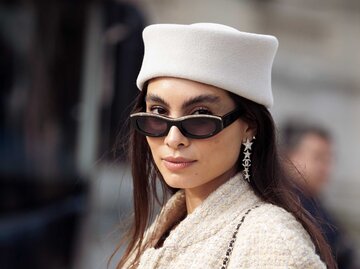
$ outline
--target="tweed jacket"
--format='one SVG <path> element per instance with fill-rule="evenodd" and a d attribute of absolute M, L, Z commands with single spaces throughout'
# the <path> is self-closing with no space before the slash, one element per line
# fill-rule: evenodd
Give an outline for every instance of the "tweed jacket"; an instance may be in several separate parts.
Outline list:
<path fill-rule="evenodd" d="M 280 207 L 261 201 L 252 190 L 250 186 L 239 173 L 225 183 L 212 193 L 190 214 L 186 216 L 186 206 L 184 192 L 180 191 L 173 195 L 164 207 L 148 231 L 144 241 L 148 246 L 141 256 L 138 268 L 143 269 L 155 268 L 159 269 L 168 268 L 184 269 L 195 268 L 208 269 L 221 268 L 230 241 L 238 225 L 248 209 L 253 208 L 246 216 L 238 231 L 237 236 L 227 268 L 231 269 L 238 268 L 327 268 L 315 252 L 315 248 L 308 234 L 299 222 L 289 213 Z M 187 216 L 169 234 L 161 247 L 155 247 L 158 240 L 180 219 Z"/>

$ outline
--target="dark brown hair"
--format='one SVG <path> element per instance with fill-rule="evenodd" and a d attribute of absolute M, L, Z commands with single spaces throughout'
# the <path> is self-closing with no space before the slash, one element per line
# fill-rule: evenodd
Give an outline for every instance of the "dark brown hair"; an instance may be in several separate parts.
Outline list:
<path fill-rule="evenodd" d="M 294 182 L 287 177 L 281 164 L 276 145 L 275 128 L 272 117 L 267 108 L 263 106 L 231 93 L 229 93 L 230 97 L 235 101 L 236 105 L 244 108 L 245 114 L 241 118 L 256 129 L 256 139 L 253 147 L 251 177 L 251 185 L 255 193 L 265 201 L 279 206 L 292 213 L 303 226 L 309 234 L 321 258 L 330 269 L 337 268 L 330 249 L 320 231 L 314 223 L 312 218 L 301 206 L 300 202 L 295 193 L 296 186 Z M 147 247 L 143 245 L 144 232 L 148 227 L 154 210 L 154 206 L 156 201 L 162 206 L 164 205 L 167 195 L 171 195 L 177 191 L 166 184 L 153 161 L 149 147 L 144 136 L 139 134 L 134 130 L 130 128 L 129 151 L 129 155 L 132 169 L 133 181 L 134 211 L 134 224 L 128 234 L 128 244 L 123 256 L 116 268 L 121 268 L 131 258 L 130 264 L 135 265 L 138 263 L 142 251 Z M 143 90 L 138 96 L 134 107 L 133 112 L 145 111 L 145 102 L 146 90 Z M 156 186 L 156 181 L 160 181 L 164 195 L 160 202 L 157 195 Z M 243 169 L 241 163 L 243 157 L 240 153 L 238 164 L 238 172 Z"/>

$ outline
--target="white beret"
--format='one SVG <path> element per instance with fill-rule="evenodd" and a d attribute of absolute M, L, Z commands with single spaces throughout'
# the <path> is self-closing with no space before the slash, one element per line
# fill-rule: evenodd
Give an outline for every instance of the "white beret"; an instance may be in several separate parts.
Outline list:
<path fill-rule="evenodd" d="M 271 87 L 271 73 L 272 65 L 278 45 L 277 39 L 273 36 L 242 32 L 225 25 L 210 23 L 197 23 L 192 25 L 169 24 L 156 24 L 146 27 L 143 32 L 143 37 L 145 48 L 144 56 L 141 69 L 137 79 L 137 86 L 141 91 L 147 81 L 156 77 L 174 77 L 187 79 L 215 86 L 231 92 L 265 106 L 269 108 L 273 105 L 273 97 Z"/>

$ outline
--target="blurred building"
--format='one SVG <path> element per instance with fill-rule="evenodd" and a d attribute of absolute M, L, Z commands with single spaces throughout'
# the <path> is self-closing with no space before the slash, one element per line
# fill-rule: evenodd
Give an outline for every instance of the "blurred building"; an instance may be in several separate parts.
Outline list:
<path fill-rule="evenodd" d="M 92 224 L 99 201 L 92 198 L 94 187 L 97 195 L 99 188 L 95 179 L 98 171 L 97 162 L 113 161 L 111 146 L 115 143 L 117 133 L 129 113 L 129 105 L 136 94 L 134 82 L 141 63 L 143 50 L 141 35 L 144 24 L 141 13 L 132 5 L 113 1 L 64 1 L 60 0 L 40 1 L 1 1 L 0 6 L 0 88 L 1 92 L 0 139 L 0 268 L 11 269 L 27 267 L 37 269 L 78 268 L 85 247 L 98 227 L 98 223 Z M 114 200 L 113 222 L 118 222 Z M 116 155 L 123 159 L 121 150 Z M 100 206 L 102 213 L 108 209 Z M 112 247 L 107 256 L 111 255 Z"/>
<path fill-rule="evenodd" d="M 81 3 L 69 3 L 33 1 L 1 1 L 0 6 L 0 77 L 1 107 L 0 142 L 0 267 L 5 269 L 28 268 L 65 268 L 71 266 L 76 249 L 76 243 L 82 218 L 86 211 L 88 202 L 88 189 L 87 176 L 79 173 L 75 160 L 78 124 L 76 113 L 80 102 L 81 90 L 81 69 L 83 58 L 81 52 L 84 42 L 84 24 L 86 16 Z"/>

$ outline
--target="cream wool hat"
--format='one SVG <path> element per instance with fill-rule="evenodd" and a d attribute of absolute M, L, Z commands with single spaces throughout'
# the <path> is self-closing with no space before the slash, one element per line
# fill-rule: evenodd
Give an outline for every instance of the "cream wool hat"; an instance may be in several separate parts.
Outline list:
<path fill-rule="evenodd" d="M 270 108 L 273 104 L 273 98 L 271 86 L 271 72 L 273 60 L 278 46 L 278 40 L 273 36 L 242 32 L 228 26 L 212 23 L 197 23 L 192 25 L 169 24 L 156 24 L 146 27 L 143 32 L 145 51 L 141 69 L 137 79 L 137 86 L 141 91 L 147 81 L 156 77 L 174 77 L 187 79 L 215 86 L 234 93 L 238 95 Z"/>

